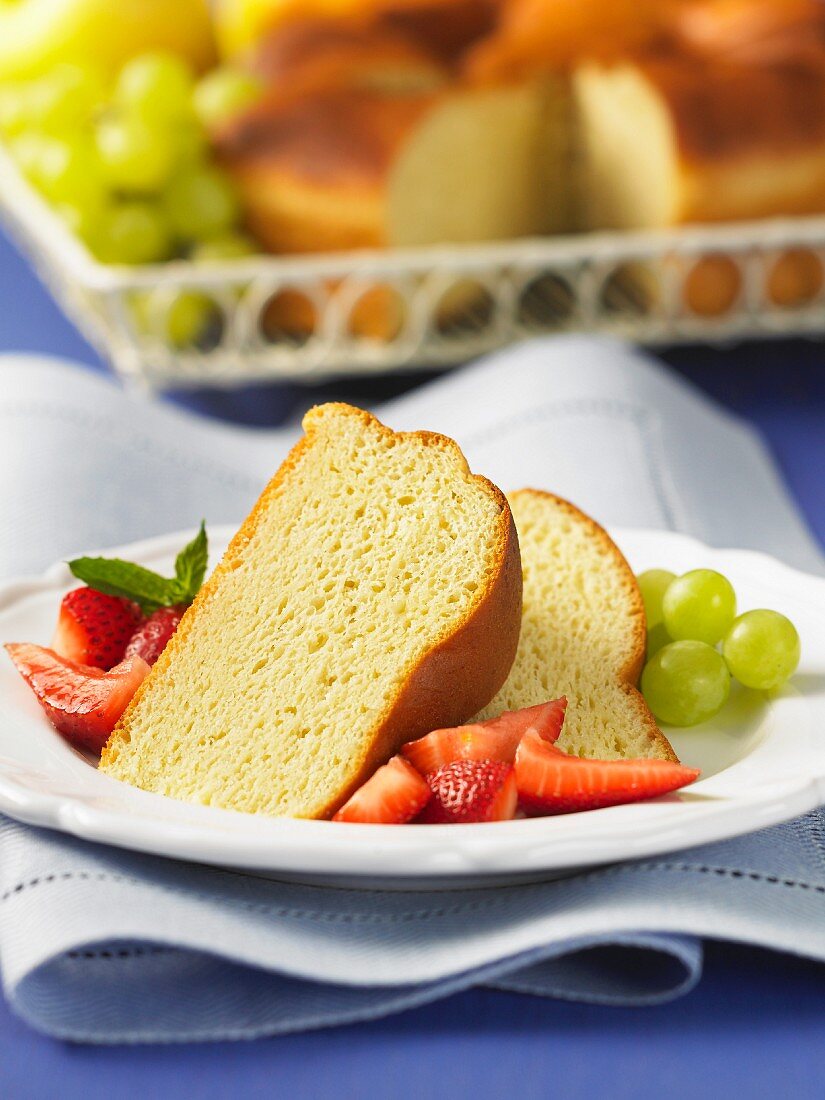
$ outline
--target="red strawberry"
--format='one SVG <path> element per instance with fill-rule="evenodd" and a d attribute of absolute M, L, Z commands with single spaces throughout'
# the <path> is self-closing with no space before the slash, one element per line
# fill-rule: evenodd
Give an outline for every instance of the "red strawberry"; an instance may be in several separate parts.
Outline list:
<path fill-rule="evenodd" d="M 422 823 L 435 824 L 501 821 L 513 818 L 517 807 L 517 792 L 513 767 L 504 761 L 459 759 L 446 764 L 426 777 L 434 796 L 418 819 Z"/>
<path fill-rule="evenodd" d="M 480 724 L 468 724 L 463 726 L 436 730 L 417 740 L 403 745 L 401 751 L 423 775 L 432 774 L 441 767 L 459 759 L 484 760 L 513 760 L 519 737 L 511 744 L 509 739 Z"/>
<path fill-rule="evenodd" d="M 126 646 L 142 616 L 139 607 L 130 600 L 105 594 L 89 587 L 81 587 L 68 592 L 61 603 L 57 626 L 50 646 L 58 655 L 75 662 L 108 670 L 122 660 Z"/>
<path fill-rule="evenodd" d="M 49 649 L 25 643 L 5 646 L 16 667 L 31 688 L 55 728 L 76 746 L 96 751 L 100 750 L 140 684 L 149 672 L 149 666 L 139 656 L 126 659 L 109 672 L 65 659 Z"/>
<path fill-rule="evenodd" d="M 333 821 L 365 823 L 404 824 L 416 816 L 431 798 L 430 789 L 423 777 L 403 757 L 395 756 L 385 765 L 379 768 L 367 782 L 360 787 L 334 816 Z"/>
<path fill-rule="evenodd" d="M 553 742 L 557 740 L 561 732 L 567 707 L 567 698 L 563 695 L 557 699 L 512 711 L 506 711 L 497 717 L 480 723 L 483 727 L 496 730 L 504 734 L 519 734 L 519 739 L 531 728 L 535 729 L 543 739 Z"/>
<path fill-rule="evenodd" d="M 422 774 L 432 773 L 445 764 L 458 759 L 481 760 L 497 760 L 512 763 L 519 743 L 528 729 L 536 729 L 540 736 L 554 742 L 561 732 L 567 701 L 562 698 L 553 701 L 511 712 L 506 712 L 495 718 L 478 723 L 434 731 L 419 739 L 402 746 L 402 752 Z"/>
<path fill-rule="evenodd" d="M 186 608 L 179 606 L 159 608 L 134 631 L 125 649 L 125 656 L 139 656 L 151 666 L 155 663 L 177 627 Z"/>
<path fill-rule="evenodd" d="M 520 804 L 526 813 L 533 816 L 548 815 L 584 810 L 644 800 L 674 791 L 694 781 L 700 772 L 672 762 L 648 759 L 628 760 L 592 760 L 568 755 L 542 738 L 534 731 L 529 731 L 520 744 L 516 755 L 515 774 Z"/>

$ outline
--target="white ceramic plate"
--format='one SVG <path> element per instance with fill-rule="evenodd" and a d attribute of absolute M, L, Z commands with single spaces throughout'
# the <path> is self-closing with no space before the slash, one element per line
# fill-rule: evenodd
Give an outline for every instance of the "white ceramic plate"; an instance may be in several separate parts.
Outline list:
<path fill-rule="evenodd" d="M 412 827 L 366 826 L 259 817 L 186 804 L 134 789 L 97 772 L 92 762 L 69 747 L 49 725 L 34 698 L 5 655 L 0 655 L 0 810 L 14 818 L 92 840 L 170 857 L 311 880 L 337 879 L 366 884 L 377 879 L 411 886 L 438 883 L 458 885 L 490 879 L 551 875 L 586 866 L 658 854 L 759 829 L 792 818 L 825 802 L 825 580 L 799 573 L 766 556 L 746 551 L 712 549 L 684 536 L 666 532 L 619 530 L 613 534 L 636 571 L 657 566 L 679 571 L 705 566 L 722 570 L 736 586 L 741 610 L 766 605 L 788 614 L 797 625 L 804 643 L 801 667 L 789 686 L 772 698 L 736 689 L 721 716 L 699 728 L 667 731 L 682 761 L 702 769 L 702 779 L 683 793 L 644 803 L 555 817 L 481 825 Z M 0 641 L 32 641 L 49 644 L 60 596 L 72 581 L 64 564 L 40 576 L 0 587 Z M 165 537 L 108 552 L 166 571 L 188 535 Z M 211 533 L 215 556 L 222 550 L 231 532 L 217 529 Z"/>

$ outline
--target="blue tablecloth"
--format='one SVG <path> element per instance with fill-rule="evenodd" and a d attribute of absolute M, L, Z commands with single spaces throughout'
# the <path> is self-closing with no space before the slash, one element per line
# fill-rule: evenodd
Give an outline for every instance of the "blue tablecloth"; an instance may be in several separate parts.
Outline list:
<path fill-rule="evenodd" d="M 0 1096 L 18 1100 L 48 1098 L 177 1096 L 327 1098 L 501 1097 L 511 1094 L 521 1100 L 550 1097 L 672 1098 L 740 1095 L 755 1098 L 792 1094 L 799 1100 L 825 1095 L 825 970 L 794 959 L 721 946 L 708 950 L 705 978 L 693 993 L 670 1005 L 647 1009 L 596 1008 L 478 990 L 374 1024 L 244 1044 L 157 1048 L 83 1048 L 55 1043 L 32 1032 L 0 1005 Z M 825 352 L 818 343 L 798 342 L 741 347 L 729 350 L 679 349 L 665 356 L 677 369 L 756 424 L 771 444 L 790 487 L 820 540 L 825 544 Z M 72 356 L 100 370 L 101 362 L 57 311 L 25 265 L 0 238 L 0 351 L 25 350 Z M 301 401 L 300 391 L 272 388 L 229 395 L 194 395 L 178 398 L 203 412 L 249 422 L 278 422 Z M 410 381 L 380 385 L 357 384 L 336 391 L 351 400 L 379 400 Z"/>

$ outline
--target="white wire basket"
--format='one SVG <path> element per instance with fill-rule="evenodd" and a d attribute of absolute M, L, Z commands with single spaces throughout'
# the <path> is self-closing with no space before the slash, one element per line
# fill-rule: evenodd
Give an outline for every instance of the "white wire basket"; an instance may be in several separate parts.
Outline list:
<path fill-rule="evenodd" d="M 474 356 L 530 336 L 583 331 L 616 335 L 649 345 L 695 341 L 718 342 L 757 336 L 817 335 L 825 331 L 825 216 L 686 227 L 664 231 L 604 232 L 473 245 L 283 257 L 264 255 L 206 265 L 183 260 L 135 268 L 99 264 L 22 176 L 0 146 L 0 215 L 68 316 L 111 363 L 124 382 L 149 389 L 234 386 L 272 380 L 306 381 L 463 363 Z M 166 333 L 165 310 L 185 291 L 209 299 L 211 322 L 191 346 L 173 347 Z M 138 316 L 133 304 L 151 291 L 152 310 Z"/>

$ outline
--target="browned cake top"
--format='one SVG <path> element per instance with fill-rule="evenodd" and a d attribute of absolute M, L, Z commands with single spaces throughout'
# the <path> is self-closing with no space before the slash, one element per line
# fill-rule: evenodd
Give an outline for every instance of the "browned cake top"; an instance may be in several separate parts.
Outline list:
<path fill-rule="evenodd" d="M 674 128 L 682 155 L 688 160 L 711 161 L 743 157 L 764 151 L 781 155 L 825 140 L 825 53 L 817 55 L 775 57 L 763 64 L 741 64 L 719 59 L 708 60 L 680 57 L 652 59 L 642 62 L 643 71 L 663 95 L 674 118 Z"/>
<path fill-rule="evenodd" d="M 297 83 L 304 87 L 311 83 L 317 86 L 325 77 L 340 84 L 356 81 L 378 65 L 392 65 L 401 71 L 408 70 L 441 71 L 432 53 L 425 49 L 413 38 L 392 28 L 371 26 L 360 20 L 306 18 L 291 21 L 263 39 L 253 60 L 253 66 L 271 86 L 292 90 Z"/>
<path fill-rule="evenodd" d="M 270 97 L 240 119 L 218 140 L 220 157 L 231 166 L 267 164 L 316 183 L 334 182 L 339 185 L 377 183 L 383 178 L 405 136 L 435 101 L 433 93 L 390 96 L 364 89 L 319 90 L 296 98 Z"/>

